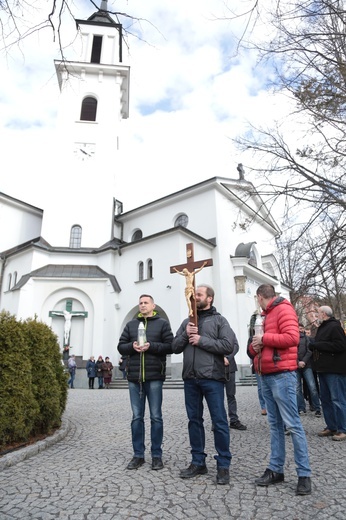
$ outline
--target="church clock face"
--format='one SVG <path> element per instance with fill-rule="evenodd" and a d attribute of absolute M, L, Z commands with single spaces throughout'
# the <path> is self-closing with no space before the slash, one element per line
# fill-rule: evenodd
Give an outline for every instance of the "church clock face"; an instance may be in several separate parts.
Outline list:
<path fill-rule="evenodd" d="M 84 143 L 78 142 L 80 143 L 75 143 L 74 148 L 74 154 L 77 159 L 82 161 L 86 161 L 91 159 L 94 157 L 95 151 L 95 144 L 91 143 Z"/>

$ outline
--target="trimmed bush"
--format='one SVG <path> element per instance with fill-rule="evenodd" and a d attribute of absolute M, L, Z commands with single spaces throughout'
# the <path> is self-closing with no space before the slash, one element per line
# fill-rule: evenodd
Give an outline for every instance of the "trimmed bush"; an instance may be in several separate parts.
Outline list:
<path fill-rule="evenodd" d="M 23 325 L 7 312 L 0 312 L 0 383 L 0 447 L 13 442 L 24 441 L 28 440 L 29 436 L 38 417 L 39 413 L 39 407 L 34 396 L 32 382 L 32 369 L 30 352 L 23 333 Z"/>
<path fill-rule="evenodd" d="M 54 428 L 60 426 L 62 415 L 65 409 L 67 398 L 67 378 L 61 358 L 61 355 L 57 338 L 51 329 L 45 323 L 37 321 L 36 318 L 26 320 L 23 325 L 24 336 L 29 349 L 32 369 L 32 387 L 34 396 L 39 407 L 39 413 L 34 423 L 32 432 L 35 434 L 40 433 L 48 433 Z"/>

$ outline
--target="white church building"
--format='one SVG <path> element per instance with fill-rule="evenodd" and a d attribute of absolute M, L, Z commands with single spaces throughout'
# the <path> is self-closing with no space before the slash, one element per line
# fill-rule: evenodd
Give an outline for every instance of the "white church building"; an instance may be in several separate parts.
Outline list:
<path fill-rule="evenodd" d="M 169 320 L 174 334 L 188 313 L 184 293 L 185 277 L 170 273 L 170 267 L 186 263 L 187 244 L 193 244 L 195 262 L 211 258 L 213 265 L 196 274 L 196 284 L 207 283 L 215 289 L 215 306 L 229 321 L 239 340 L 240 350 L 236 358 L 239 373 L 250 373 L 249 360 L 246 351 L 249 321 L 256 308 L 255 293 L 261 283 L 271 283 L 279 294 L 288 298 L 288 288 L 280 282 L 280 271 L 274 256 L 275 240 L 280 231 L 254 186 L 235 170 L 235 178 L 213 177 L 127 212 L 123 212 L 123 203 L 116 198 L 115 180 L 120 168 L 120 156 L 118 149 L 121 121 L 129 116 L 130 84 L 130 68 L 122 63 L 122 27 L 107 14 L 107 1 L 102 1 L 100 9 L 87 20 L 75 20 L 83 41 L 79 60 L 66 62 L 56 61 L 55 65 L 61 94 L 58 115 L 60 153 L 46 189 L 42 189 L 42 209 L 0 192 L 0 310 L 6 310 L 20 319 L 36 316 L 51 327 L 58 336 L 62 351 L 67 344 L 81 366 L 92 355 L 109 356 L 115 366 L 118 361 L 117 342 L 126 322 L 137 313 L 139 295 L 151 293 L 161 316 Z M 169 364 L 171 377 L 181 378 L 182 355 L 172 355 Z M 132 192 L 129 173 L 129 198 Z"/>

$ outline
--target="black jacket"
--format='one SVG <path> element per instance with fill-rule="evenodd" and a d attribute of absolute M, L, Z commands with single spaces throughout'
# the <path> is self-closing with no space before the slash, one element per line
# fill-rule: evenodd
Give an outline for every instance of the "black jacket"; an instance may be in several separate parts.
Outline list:
<path fill-rule="evenodd" d="M 310 343 L 310 340 L 308 336 L 307 337 L 305 333 L 300 333 L 300 341 L 298 347 L 298 361 L 303 361 L 305 364 L 305 368 L 311 368 L 311 362 L 312 352 L 309 347 Z"/>
<path fill-rule="evenodd" d="M 220 381 L 227 381 L 226 375 L 229 371 L 224 364 L 224 357 L 232 353 L 236 342 L 236 337 L 228 322 L 221 314 L 216 311 L 215 307 L 212 307 L 205 311 L 198 311 L 198 332 L 201 337 L 197 346 L 189 345 L 189 340 L 186 330 L 186 325 L 190 322 L 189 317 L 181 324 L 173 341 L 173 352 L 177 354 L 184 352 L 183 371 L 182 375 L 183 379 L 210 379 Z"/>
<path fill-rule="evenodd" d="M 312 368 L 317 372 L 325 373 L 346 374 L 346 336 L 340 322 L 333 317 L 332 317 L 327 320 L 323 321 L 318 328 L 314 341 L 309 347 L 313 352 Z"/>
<path fill-rule="evenodd" d="M 145 318 L 140 314 L 134 319 L 127 323 L 119 340 L 118 349 L 119 353 L 123 356 L 128 356 L 127 363 L 127 379 L 132 382 L 143 382 L 153 380 L 165 380 L 166 372 L 166 355 L 172 353 L 172 345 L 173 335 L 168 321 L 162 318 L 155 311 L 152 317 Z M 146 338 L 150 345 L 149 349 L 142 353 L 136 352 L 133 348 L 133 342 L 137 340 L 139 322 L 143 322 L 146 330 Z"/>

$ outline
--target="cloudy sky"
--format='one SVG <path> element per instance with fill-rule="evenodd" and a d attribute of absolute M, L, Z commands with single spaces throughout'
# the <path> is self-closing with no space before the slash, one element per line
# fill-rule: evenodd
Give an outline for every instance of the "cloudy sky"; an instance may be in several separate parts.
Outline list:
<path fill-rule="evenodd" d="M 176 0 L 164 3 L 157 0 L 118 0 L 108 2 L 109 9 L 127 13 L 142 20 L 123 19 L 123 25 L 138 37 L 128 36 L 129 52 L 125 62 L 131 66 L 130 99 L 130 118 L 123 122 L 122 151 L 128 155 L 127 166 L 129 175 L 121 175 L 115 196 L 124 203 L 124 211 L 215 176 L 238 178 L 237 165 L 241 161 L 246 169 L 256 167 L 255 159 L 241 154 L 235 147 L 232 140 L 246 131 L 249 122 L 255 125 L 264 124 L 284 110 L 282 104 L 266 91 L 266 84 L 270 71 L 256 66 L 256 55 L 252 52 L 238 51 L 237 44 L 248 22 L 248 17 L 232 17 L 246 10 L 252 3 L 221 0 Z M 0 178 L 0 191 L 45 209 L 40 194 L 40 184 L 46 181 L 55 154 L 59 152 L 54 136 L 55 119 L 59 93 L 53 60 L 59 57 L 57 43 L 53 41 L 51 29 L 45 29 L 25 39 L 19 44 L 0 51 L 0 136 L 2 163 Z M 72 54 L 75 25 L 68 15 L 61 31 L 67 59 Z M 88 18 L 95 10 L 88 0 L 76 0 L 70 7 L 75 18 Z M 23 11 L 17 24 L 23 35 L 26 21 L 44 19 L 45 11 Z M 264 29 L 260 21 L 255 30 L 262 34 Z M 36 6 L 47 5 L 38 1 Z"/>

